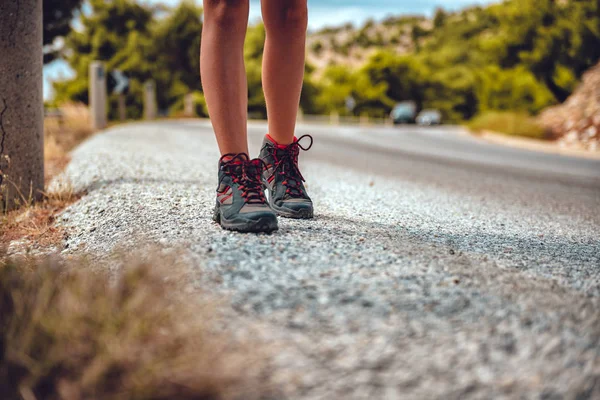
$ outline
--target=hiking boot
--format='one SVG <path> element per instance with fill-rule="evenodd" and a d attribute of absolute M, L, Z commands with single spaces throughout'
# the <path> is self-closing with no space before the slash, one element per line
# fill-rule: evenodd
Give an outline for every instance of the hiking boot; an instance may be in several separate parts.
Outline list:
<path fill-rule="evenodd" d="M 241 232 L 263 233 L 269 233 L 278 230 L 277 216 L 269 206 L 266 200 L 262 184 L 261 177 L 265 166 L 263 161 L 259 159 L 250 160 L 247 154 L 242 153 L 237 155 L 231 154 L 223 156 L 219 162 L 219 183 L 217 191 L 217 200 L 213 219 L 225 229 Z"/>
<path fill-rule="evenodd" d="M 279 216 L 298 219 L 308 219 L 313 218 L 313 204 L 305 189 L 304 180 L 298 166 L 298 158 L 300 149 L 307 151 L 312 147 L 313 139 L 310 135 L 305 135 L 298 139 L 294 138 L 294 142 L 287 146 L 277 144 L 270 136 L 266 135 L 259 157 L 263 160 L 266 166 L 263 176 L 263 183 L 268 191 L 268 197 L 270 206 Z M 300 143 L 305 138 L 311 139 L 309 146 L 305 147 Z"/>

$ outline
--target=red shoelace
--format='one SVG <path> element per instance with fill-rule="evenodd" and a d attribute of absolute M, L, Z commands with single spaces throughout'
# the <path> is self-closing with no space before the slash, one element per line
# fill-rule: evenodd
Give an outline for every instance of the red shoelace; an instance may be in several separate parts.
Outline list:
<path fill-rule="evenodd" d="M 246 153 L 241 153 L 237 154 L 226 154 L 221 157 L 219 164 L 222 165 L 224 172 L 232 178 L 233 182 L 239 185 L 238 188 L 241 192 L 246 204 L 265 204 L 266 200 L 262 186 L 262 173 L 265 168 L 265 163 L 260 159 L 252 159 L 251 161 Z"/>
<path fill-rule="evenodd" d="M 298 158 L 300 150 L 307 151 L 311 149 L 313 144 L 313 139 L 311 135 L 304 135 L 287 146 L 274 146 L 271 154 L 274 159 L 274 167 L 273 174 L 279 174 L 285 177 L 282 183 L 286 188 L 286 194 L 294 198 L 302 198 L 304 195 L 301 189 L 301 183 L 305 181 L 298 167 Z M 310 139 L 310 144 L 305 147 L 300 143 L 304 138 Z"/>

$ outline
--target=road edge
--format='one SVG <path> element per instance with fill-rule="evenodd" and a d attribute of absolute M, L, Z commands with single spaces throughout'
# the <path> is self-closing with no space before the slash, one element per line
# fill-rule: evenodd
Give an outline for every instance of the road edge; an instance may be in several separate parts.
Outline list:
<path fill-rule="evenodd" d="M 596 160 L 600 160 L 600 152 L 595 152 L 586 150 L 562 147 L 556 141 L 550 142 L 529 138 L 511 136 L 491 131 L 484 131 L 480 133 L 474 133 L 473 131 L 469 131 L 471 135 L 489 143 L 510 147 L 523 149 L 533 151 L 580 158 Z"/>

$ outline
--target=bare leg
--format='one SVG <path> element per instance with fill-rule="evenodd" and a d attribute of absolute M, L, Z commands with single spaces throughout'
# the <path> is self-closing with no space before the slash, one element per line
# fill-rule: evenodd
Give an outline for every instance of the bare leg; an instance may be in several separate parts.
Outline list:
<path fill-rule="evenodd" d="M 247 82 L 243 54 L 243 49 L 249 15 L 249 0 L 204 0 L 204 21 L 200 62 L 203 87 L 209 112 L 221 154 L 234 153 L 248 153 L 247 134 L 247 121 L 248 95 Z"/>
<path fill-rule="evenodd" d="M 262 0 L 262 12 L 266 30 L 266 39 L 263 63 L 263 86 L 266 99 L 269 130 L 270 136 L 281 145 L 293 143 L 296 121 L 303 81 L 305 64 L 306 33 L 308 20 L 307 0 Z"/>

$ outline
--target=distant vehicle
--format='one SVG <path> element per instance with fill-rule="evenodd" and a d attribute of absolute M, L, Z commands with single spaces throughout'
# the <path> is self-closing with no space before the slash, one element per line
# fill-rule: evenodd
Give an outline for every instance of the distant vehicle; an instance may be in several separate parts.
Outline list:
<path fill-rule="evenodd" d="M 391 112 L 390 116 L 394 124 L 398 124 L 415 123 L 416 118 L 417 114 L 417 108 L 416 103 L 411 101 L 406 102 L 398 103 Z"/>
<path fill-rule="evenodd" d="M 424 110 L 417 116 L 416 121 L 418 125 L 423 125 L 427 126 L 434 125 L 440 125 L 442 122 L 442 116 L 440 111 L 436 110 Z"/>

